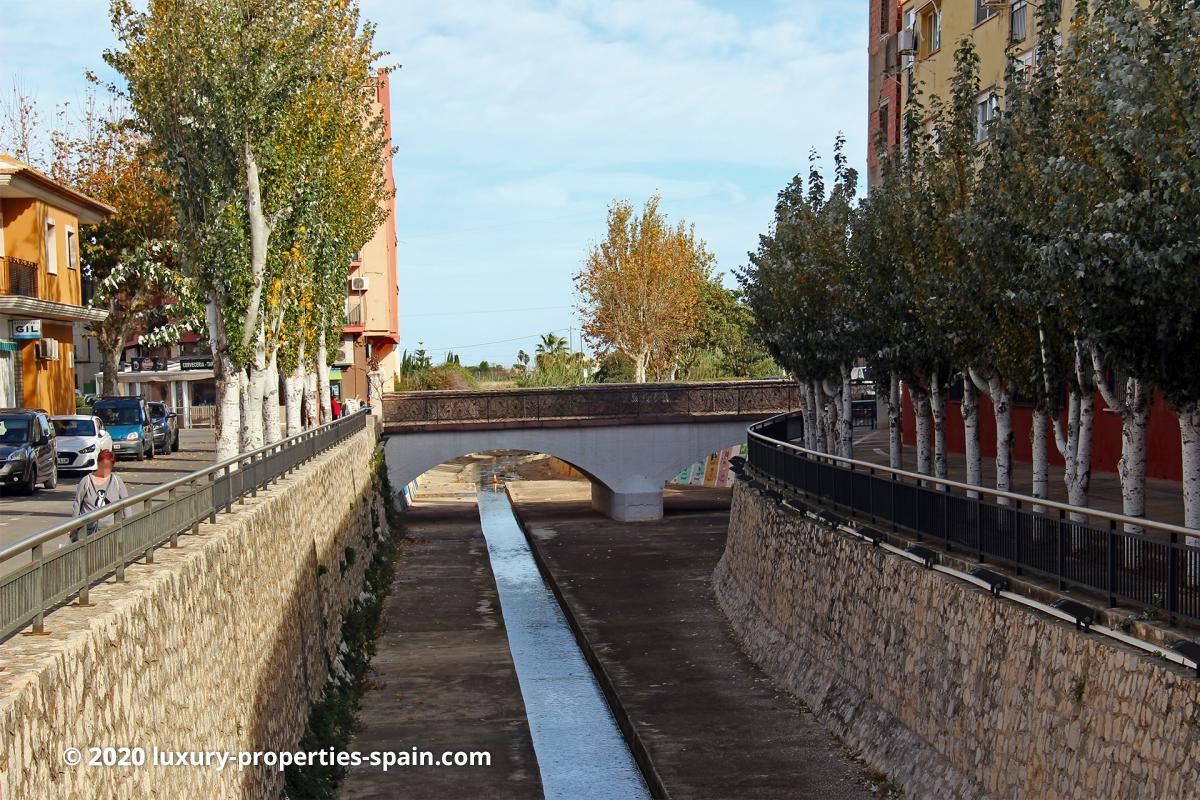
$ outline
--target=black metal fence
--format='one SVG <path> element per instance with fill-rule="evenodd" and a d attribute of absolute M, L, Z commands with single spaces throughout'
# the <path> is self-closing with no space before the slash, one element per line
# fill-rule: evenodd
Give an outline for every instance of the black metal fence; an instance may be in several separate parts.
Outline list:
<path fill-rule="evenodd" d="M 0 570 L 9 566 L 8 562 L 28 556 L 28 561 L 0 576 L 0 639 L 32 623 L 35 633 L 43 630 L 45 612 L 75 595 L 86 605 L 90 587 L 111 574 L 122 582 L 126 565 L 140 557 L 152 562 L 154 550 L 168 542 L 174 547 L 180 534 L 192 531 L 204 520 L 215 522 L 218 513 L 231 510 L 232 504 L 264 487 L 365 427 L 368 413 L 364 410 L 260 449 L 232 458 L 23 539 L 0 550 Z M 91 523 L 112 522 L 89 532 Z M 75 540 L 55 545 L 55 541 L 69 535 Z"/>
<path fill-rule="evenodd" d="M 850 514 L 913 533 L 918 540 L 929 540 L 982 561 L 991 561 L 1057 580 L 1059 588 L 1078 587 L 1105 594 L 1111 606 L 1120 601 L 1200 623 L 1200 548 L 1188 546 L 1184 540 L 1189 530 L 1173 525 L 1126 517 L 952 482 L 937 482 L 933 479 L 862 462 L 817 454 L 791 444 L 798 426 L 790 414 L 751 427 L 748 445 L 748 463 L 761 477 Z M 1126 532 L 1126 527 L 1135 524 L 1146 530 L 1143 534 Z"/>

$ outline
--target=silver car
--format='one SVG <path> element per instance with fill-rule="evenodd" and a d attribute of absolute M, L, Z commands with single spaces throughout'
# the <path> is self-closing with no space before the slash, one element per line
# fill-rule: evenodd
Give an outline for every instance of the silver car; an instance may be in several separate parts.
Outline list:
<path fill-rule="evenodd" d="M 58 469 L 64 471 L 93 471 L 96 466 L 99 452 L 113 449 L 113 440 L 99 417 L 87 415 L 62 415 L 53 417 L 52 421 L 57 434 L 57 461 Z"/>

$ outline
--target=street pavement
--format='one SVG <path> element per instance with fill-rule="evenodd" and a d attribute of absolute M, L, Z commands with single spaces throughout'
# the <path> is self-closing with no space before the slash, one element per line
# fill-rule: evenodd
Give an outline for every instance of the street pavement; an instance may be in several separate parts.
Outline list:
<path fill-rule="evenodd" d="M 0 548 L 70 518 L 76 486 L 86 473 L 60 472 L 58 486 L 53 490 L 38 489 L 32 496 L 24 496 L 8 489 L 0 496 Z M 122 459 L 116 465 L 116 473 L 123 478 L 132 496 L 171 479 L 200 469 L 213 462 L 215 446 L 213 431 L 209 429 L 180 430 L 180 451 L 141 462 Z M 20 564 L 28 562 L 28 558 L 15 558 L 0 564 L 0 573 L 7 572 Z"/>

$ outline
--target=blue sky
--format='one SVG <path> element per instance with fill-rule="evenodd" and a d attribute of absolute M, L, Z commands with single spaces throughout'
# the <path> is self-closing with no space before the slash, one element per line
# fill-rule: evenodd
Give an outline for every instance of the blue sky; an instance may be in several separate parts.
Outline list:
<path fill-rule="evenodd" d="M 397 193 L 402 346 L 413 349 L 420 340 L 437 355 L 451 347 L 472 363 L 482 359 L 511 363 L 519 347 L 531 350 L 539 332 L 578 330 L 571 281 L 591 243 L 603 234 L 606 206 L 616 197 L 640 202 L 657 190 L 669 215 L 695 222 L 726 273 L 741 265 L 770 220 L 776 192 L 804 166 L 810 146 L 827 152 L 837 131 L 845 130 L 854 163 L 861 168 L 866 149 L 866 8 L 862 2 L 743 0 L 736 2 L 685 0 L 363 0 L 364 14 L 378 25 L 377 43 L 401 69 L 392 80 Z M 83 95 L 83 70 L 102 68 L 100 53 L 112 42 L 104 0 L 61 0 L 56 4 L 19 0 L 6 7 L 0 38 L 0 90 L 16 75 L 45 107 Z"/>

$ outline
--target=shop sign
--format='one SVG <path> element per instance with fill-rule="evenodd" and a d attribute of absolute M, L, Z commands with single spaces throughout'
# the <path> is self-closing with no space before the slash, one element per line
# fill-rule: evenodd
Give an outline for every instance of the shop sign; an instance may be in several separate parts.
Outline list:
<path fill-rule="evenodd" d="M 213 359 L 210 354 L 209 356 L 184 356 L 179 358 L 179 363 L 180 369 L 185 371 L 198 370 L 213 370 Z"/>
<path fill-rule="evenodd" d="M 41 319 L 12 320 L 12 338 L 16 340 L 38 340 L 43 338 Z"/>

